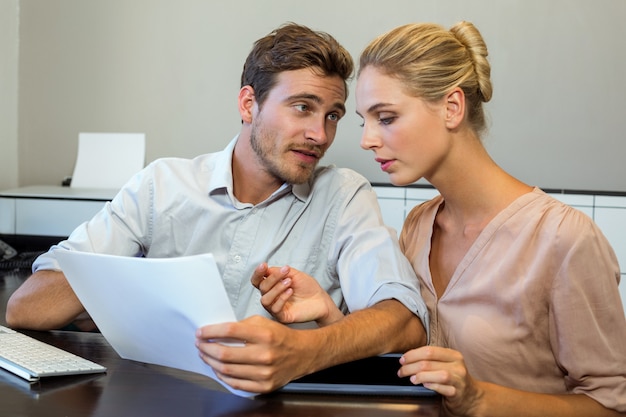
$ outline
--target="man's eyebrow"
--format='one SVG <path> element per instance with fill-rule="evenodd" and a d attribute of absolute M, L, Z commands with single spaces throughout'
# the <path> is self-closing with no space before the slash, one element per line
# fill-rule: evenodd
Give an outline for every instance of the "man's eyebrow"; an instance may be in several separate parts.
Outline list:
<path fill-rule="evenodd" d="M 306 93 L 302 93 L 300 94 L 295 94 L 288 97 L 287 97 L 286 101 L 290 101 L 302 99 L 313 101 L 317 103 L 321 103 L 321 101 L 322 101 L 320 97 L 314 94 Z"/>
<path fill-rule="evenodd" d="M 286 101 L 303 100 L 307 100 L 312 101 L 318 104 L 323 103 L 320 97 L 313 94 L 303 93 L 301 94 L 297 94 L 287 97 Z M 334 104 L 335 108 L 345 114 L 346 112 L 345 104 L 340 102 Z"/>
<path fill-rule="evenodd" d="M 346 109 L 344 103 L 337 102 L 339 103 L 335 103 L 334 107 L 343 114 L 347 113 L 346 112 Z"/>

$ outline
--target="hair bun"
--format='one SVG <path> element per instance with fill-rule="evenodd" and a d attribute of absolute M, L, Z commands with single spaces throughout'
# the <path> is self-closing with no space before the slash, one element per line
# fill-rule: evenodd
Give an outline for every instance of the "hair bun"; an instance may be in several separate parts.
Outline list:
<path fill-rule="evenodd" d="M 480 93 L 484 102 L 488 102 L 492 98 L 493 90 L 490 76 L 491 70 L 490 64 L 487 59 L 488 55 L 487 47 L 480 32 L 471 22 L 461 21 L 453 26 L 450 31 L 453 35 L 458 40 L 466 47 L 470 54 L 477 77 Z"/>

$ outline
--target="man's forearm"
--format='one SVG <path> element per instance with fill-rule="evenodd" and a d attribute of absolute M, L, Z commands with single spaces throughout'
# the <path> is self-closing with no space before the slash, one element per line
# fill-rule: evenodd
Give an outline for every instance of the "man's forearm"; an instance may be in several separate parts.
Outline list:
<path fill-rule="evenodd" d="M 65 278 L 62 272 L 48 270 L 35 272 L 16 290 L 7 303 L 6 321 L 9 326 L 15 328 L 26 328 L 36 330 L 47 330 L 59 328 L 69 323 L 81 313 L 84 309 Z"/>
<path fill-rule="evenodd" d="M 425 330 L 419 318 L 396 300 L 385 300 L 369 308 L 357 311 L 332 324 L 311 332 L 306 337 L 310 339 L 302 344 L 307 349 L 311 359 L 309 373 L 341 363 L 381 354 L 395 352 L 401 352 L 424 345 L 427 339 Z"/>

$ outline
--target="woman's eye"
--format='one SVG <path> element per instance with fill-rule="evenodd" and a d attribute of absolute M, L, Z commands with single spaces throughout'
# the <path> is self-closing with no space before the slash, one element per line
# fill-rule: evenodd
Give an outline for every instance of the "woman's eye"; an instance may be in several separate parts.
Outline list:
<path fill-rule="evenodd" d="M 383 118 L 379 118 L 379 123 L 383 124 L 384 125 L 388 125 L 392 123 L 394 121 L 395 117 L 385 117 Z"/>

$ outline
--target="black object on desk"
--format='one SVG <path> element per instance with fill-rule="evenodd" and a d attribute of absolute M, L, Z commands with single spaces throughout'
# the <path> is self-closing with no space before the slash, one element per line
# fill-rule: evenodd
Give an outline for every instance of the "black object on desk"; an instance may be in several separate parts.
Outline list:
<path fill-rule="evenodd" d="M 2 240 L 0 240 L 0 262 L 9 260 L 13 258 L 13 257 L 17 255 L 17 250 L 16 250 L 11 246 L 9 244 Z"/>
<path fill-rule="evenodd" d="M 33 263 L 37 257 L 43 253 L 42 251 L 30 251 L 28 252 L 22 252 L 18 253 L 10 258 L 0 261 L 0 271 L 4 270 L 23 269 L 30 271 Z"/>
<path fill-rule="evenodd" d="M 303 377 L 293 381 L 281 389 L 282 392 L 330 394 L 376 395 L 395 396 L 437 396 L 437 393 L 420 385 L 413 385 L 408 378 L 399 378 L 396 373 L 400 366 L 399 361 L 401 354 L 386 354 L 362 359 L 334 366 Z"/>
<path fill-rule="evenodd" d="M 46 250 L 44 249 L 32 247 L 27 250 L 19 249 L 12 244 L 3 239 L 0 239 L 0 271 L 4 270 L 23 269 L 30 269 L 35 259 Z"/>

